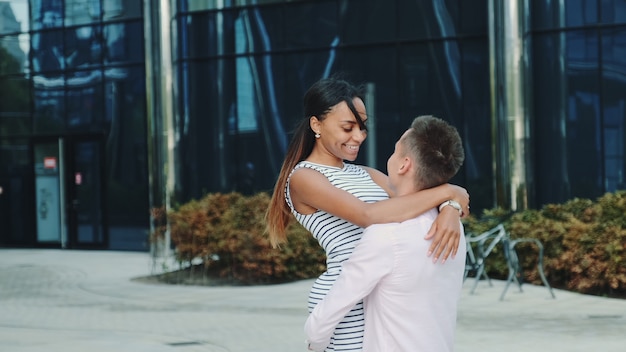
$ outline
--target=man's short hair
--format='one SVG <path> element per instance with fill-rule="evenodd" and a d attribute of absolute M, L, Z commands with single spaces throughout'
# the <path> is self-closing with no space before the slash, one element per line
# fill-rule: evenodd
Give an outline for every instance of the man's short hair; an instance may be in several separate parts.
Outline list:
<path fill-rule="evenodd" d="M 457 173 L 464 161 L 464 150 L 460 136 L 456 128 L 445 121 L 439 118 L 429 115 L 423 115 L 414 119 L 410 128 L 401 141 L 408 156 L 413 158 L 417 164 L 416 184 L 420 189 L 429 188 L 442 184 L 448 181 Z"/>

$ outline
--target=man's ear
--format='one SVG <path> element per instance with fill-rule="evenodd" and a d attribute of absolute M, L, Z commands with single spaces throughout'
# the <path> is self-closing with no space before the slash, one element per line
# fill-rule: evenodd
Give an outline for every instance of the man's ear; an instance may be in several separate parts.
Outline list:
<path fill-rule="evenodd" d="M 405 174 L 410 171 L 413 165 L 412 166 L 412 161 L 410 158 L 406 157 L 405 156 L 402 160 L 402 163 L 399 168 L 398 173 L 399 174 Z"/>

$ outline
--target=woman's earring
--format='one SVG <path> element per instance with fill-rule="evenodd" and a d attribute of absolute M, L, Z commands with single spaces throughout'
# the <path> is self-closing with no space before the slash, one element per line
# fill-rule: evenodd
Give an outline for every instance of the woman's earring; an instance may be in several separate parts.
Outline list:
<path fill-rule="evenodd" d="M 321 136 L 319 133 L 315 133 L 315 138 L 319 139 Z"/>

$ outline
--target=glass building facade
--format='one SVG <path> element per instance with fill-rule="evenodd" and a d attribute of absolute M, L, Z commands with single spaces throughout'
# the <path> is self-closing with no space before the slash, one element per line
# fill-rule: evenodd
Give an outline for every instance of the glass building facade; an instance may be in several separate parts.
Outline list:
<path fill-rule="evenodd" d="M 302 98 L 307 88 L 318 79 L 338 73 L 367 87 L 366 103 L 370 117 L 369 136 L 357 162 L 384 169 L 395 142 L 416 115 L 433 114 L 457 126 L 466 148 L 466 164 L 452 181 L 470 190 L 473 212 L 498 205 L 515 210 L 579 197 L 593 198 L 624 187 L 624 166 L 626 106 L 626 0 L 518 0 L 514 1 L 408 0 L 182 0 L 160 1 L 100 0 L 0 0 L 0 246 L 11 246 L 147 250 L 151 207 L 179 204 L 211 192 L 255 192 L 272 190 L 293 128 L 302 117 Z"/>

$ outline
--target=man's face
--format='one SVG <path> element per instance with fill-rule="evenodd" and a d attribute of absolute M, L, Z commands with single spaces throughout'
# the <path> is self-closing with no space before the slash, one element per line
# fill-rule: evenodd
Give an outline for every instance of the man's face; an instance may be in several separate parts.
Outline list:
<path fill-rule="evenodd" d="M 387 161 L 387 166 L 389 185 L 394 192 L 395 193 L 399 184 L 400 171 L 405 167 L 407 167 L 405 164 L 406 155 L 402 141 L 405 136 L 408 132 L 407 130 L 395 144 L 394 151 Z"/>

